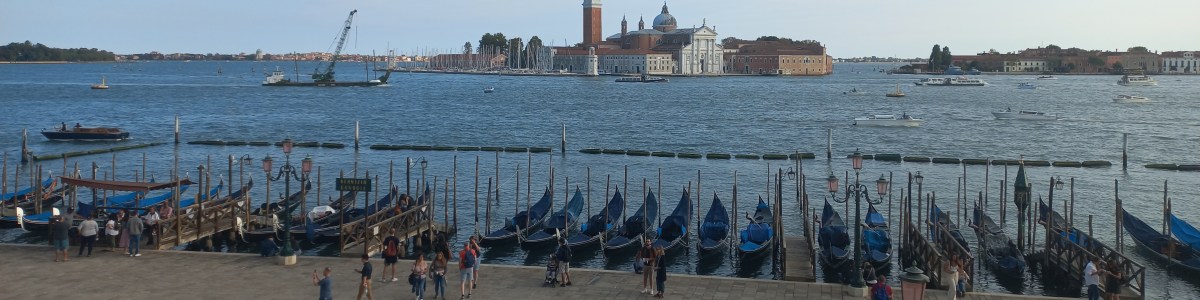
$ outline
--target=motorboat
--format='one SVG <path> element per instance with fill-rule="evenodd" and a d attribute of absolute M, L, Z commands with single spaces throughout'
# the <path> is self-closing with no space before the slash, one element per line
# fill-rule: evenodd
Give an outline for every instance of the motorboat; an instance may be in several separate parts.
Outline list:
<path fill-rule="evenodd" d="M 103 76 L 102 77 L 101 83 L 97 84 L 92 84 L 90 88 L 93 89 L 108 89 L 109 87 L 106 83 L 106 78 L 107 77 Z"/>
<path fill-rule="evenodd" d="M 1124 86 L 1157 86 L 1157 81 L 1150 77 L 1146 75 L 1142 74 L 1127 74 L 1117 81 L 1118 84 Z"/>
<path fill-rule="evenodd" d="M 636 83 L 638 82 L 642 83 L 661 82 L 665 82 L 669 81 L 665 78 L 659 77 L 654 77 L 643 74 L 644 75 L 638 76 L 622 77 L 615 80 L 615 82 L 627 82 L 625 83 L 632 82 Z"/>
<path fill-rule="evenodd" d="M 495 90 L 495 88 L 493 87 L 488 87 L 483 90 L 484 93 L 493 93 Z"/>
<path fill-rule="evenodd" d="M 1119 95 L 1112 100 L 1117 103 L 1147 103 L 1151 102 L 1149 98 L 1141 96 L 1127 95 Z"/>
<path fill-rule="evenodd" d="M 1011 109 L 1006 109 L 1005 111 L 993 112 L 992 113 L 997 120 L 1029 120 L 1040 121 L 1045 120 L 1049 121 L 1058 120 L 1060 116 L 1034 111 L 1011 111 Z"/>
<path fill-rule="evenodd" d="M 1036 78 L 1039 80 L 1057 80 L 1058 78 L 1052 75 L 1043 75 Z"/>
<path fill-rule="evenodd" d="M 1035 85 L 1031 83 L 1020 83 L 1022 84 L 1018 85 L 1018 89 L 1036 89 L 1039 88 Z"/>
<path fill-rule="evenodd" d="M 899 87 L 899 84 L 896 85 L 896 90 L 893 92 L 888 93 L 884 96 L 889 97 L 897 98 L 907 96 L 903 93 Z"/>
<path fill-rule="evenodd" d="M 915 85 L 920 86 L 984 86 L 988 83 L 979 79 L 973 79 L 962 76 L 958 77 L 950 78 L 924 78 L 918 81 L 914 82 Z"/>
<path fill-rule="evenodd" d="M 83 127 L 78 123 L 73 127 L 69 129 L 64 122 L 60 127 L 50 131 L 44 130 L 40 132 L 48 139 L 56 141 L 118 141 L 128 139 L 131 134 L 119 128 L 111 127 Z"/>
<path fill-rule="evenodd" d="M 862 91 L 855 89 L 857 88 L 851 88 L 853 89 L 847 92 L 843 92 L 844 95 L 853 96 L 861 96 L 866 95 L 866 93 Z"/>
<path fill-rule="evenodd" d="M 902 127 L 919 127 L 926 120 L 914 118 L 906 114 L 902 114 L 901 116 L 889 115 L 874 115 L 855 118 L 853 125 L 862 126 Z"/>

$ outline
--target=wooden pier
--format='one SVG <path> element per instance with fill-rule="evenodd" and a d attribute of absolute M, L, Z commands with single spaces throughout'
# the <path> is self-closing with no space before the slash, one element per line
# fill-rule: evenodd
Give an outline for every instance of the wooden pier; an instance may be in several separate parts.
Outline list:
<path fill-rule="evenodd" d="M 158 232 L 159 238 L 154 248 L 161 250 L 169 249 L 183 245 L 223 232 L 243 227 L 244 221 L 241 216 L 248 215 L 248 201 L 241 199 L 231 199 L 218 205 L 208 206 L 201 204 L 197 206 L 202 208 L 179 213 L 169 218 L 161 220 Z"/>
<path fill-rule="evenodd" d="M 1046 250 L 1037 252 L 1031 256 L 1043 259 L 1041 272 L 1047 276 L 1055 276 L 1052 278 L 1068 278 L 1063 281 L 1068 283 L 1067 289 L 1079 290 L 1082 286 L 1083 270 L 1093 257 L 1099 257 L 1104 263 L 1115 262 L 1123 276 L 1121 299 L 1145 299 L 1145 284 L 1146 268 L 1142 265 L 1109 246 L 1093 239 L 1091 235 L 1070 225 L 1059 213 L 1052 211 L 1047 212 L 1048 208 L 1043 206 L 1040 210 L 1042 215 L 1037 223 L 1047 230 L 1052 230 L 1052 234 L 1047 235 L 1051 239 L 1044 244 Z M 1054 226 L 1045 222 L 1047 214 L 1052 218 Z M 1101 285 L 1103 290 L 1107 281 L 1102 279 Z"/>
<path fill-rule="evenodd" d="M 814 254 L 812 246 L 807 236 L 801 236 L 799 237 L 785 237 L 783 241 L 785 251 L 783 251 L 784 265 L 785 266 L 783 279 L 787 281 L 815 282 Z"/>
<path fill-rule="evenodd" d="M 417 236 L 418 242 L 425 232 L 448 232 L 451 226 L 433 221 L 435 203 L 432 196 L 423 204 L 414 206 L 407 211 L 398 215 L 393 214 L 395 203 L 363 219 L 343 224 L 340 229 L 340 255 L 344 257 L 356 257 L 364 253 L 371 256 L 378 254 L 382 251 L 382 242 L 389 234 L 389 230 L 396 229 L 396 237 L 403 241 Z"/>

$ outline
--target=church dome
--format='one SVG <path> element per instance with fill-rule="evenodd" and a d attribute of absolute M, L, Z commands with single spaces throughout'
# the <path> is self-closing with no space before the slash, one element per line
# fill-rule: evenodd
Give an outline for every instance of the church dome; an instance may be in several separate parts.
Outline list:
<path fill-rule="evenodd" d="M 675 17 L 669 13 L 667 5 L 664 3 L 662 10 L 660 14 L 654 18 L 653 23 L 653 27 L 657 30 L 664 31 L 668 31 L 676 29 L 677 23 Z"/>

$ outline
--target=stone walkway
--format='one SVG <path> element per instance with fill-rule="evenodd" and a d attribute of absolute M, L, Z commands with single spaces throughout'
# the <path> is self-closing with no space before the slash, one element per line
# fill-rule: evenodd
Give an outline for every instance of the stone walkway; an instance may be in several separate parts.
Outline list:
<path fill-rule="evenodd" d="M 90 257 L 73 257 L 70 262 L 56 263 L 52 252 L 47 246 L 0 244 L 0 272 L 3 276 L 0 293 L 2 299 L 64 299 L 84 296 L 95 299 L 316 299 L 319 289 L 310 283 L 313 269 L 332 267 L 335 299 L 352 299 L 356 294 L 357 274 L 353 270 L 361 266 L 357 259 L 326 257 L 300 257 L 297 265 L 285 267 L 276 264 L 276 258 L 261 258 L 256 255 L 170 251 L 143 251 L 143 256 L 134 258 L 110 252 L 97 251 Z M 572 271 L 574 285 L 569 287 L 542 287 L 544 268 L 500 265 L 483 265 L 479 288 L 471 299 L 528 299 L 543 300 L 584 299 L 653 299 L 640 292 L 641 275 L 628 272 L 577 269 Z M 666 283 L 667 299 L 851 299 L 840 285 L 688 275 L 671 275 Z M 398 266 L 400 282 L 378 282 L 382 268 L 382 259 L 372 259 L 376 280 L 373 284 L 376 299 L 415 299 L 405 278 L 411 262 L 402 260 Z M 458 299 L 457 265 L 452 264 L 448 278 L 447 299 Z M 967 299 L 1046 299 L 1050 298 L 991 294 L 972 294 Z M 432 298 L 432 280 L 427 294 Z M 942 297 L 945 291 L 930 291 Z M 944 299 L 928 295 L 927 299 Z"/>

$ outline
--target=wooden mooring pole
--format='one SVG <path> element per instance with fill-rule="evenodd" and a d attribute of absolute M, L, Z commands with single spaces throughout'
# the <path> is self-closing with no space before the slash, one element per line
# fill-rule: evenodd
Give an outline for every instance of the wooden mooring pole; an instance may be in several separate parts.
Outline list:
<path fill-rule="evenodd" d="M 356 151 L 360 149 L 360 121 L 356 121 L 355 123 L 354 134 L 354 148 Z"/>
<path fill-rule="evenodd" d="M 179 116 L 175 114 L 174 123 L 174 141 L 175 145 L 180 143 L 180 123 Z"/>
<path fill-rule="evenodd" d="M 1122 144 L 1122 171 L 1127 171 L 1128 161 L 1127 147 L 1128 143 L 1128 138 L 1129 134 L 1127 133 L 1123 133 Z"/>

